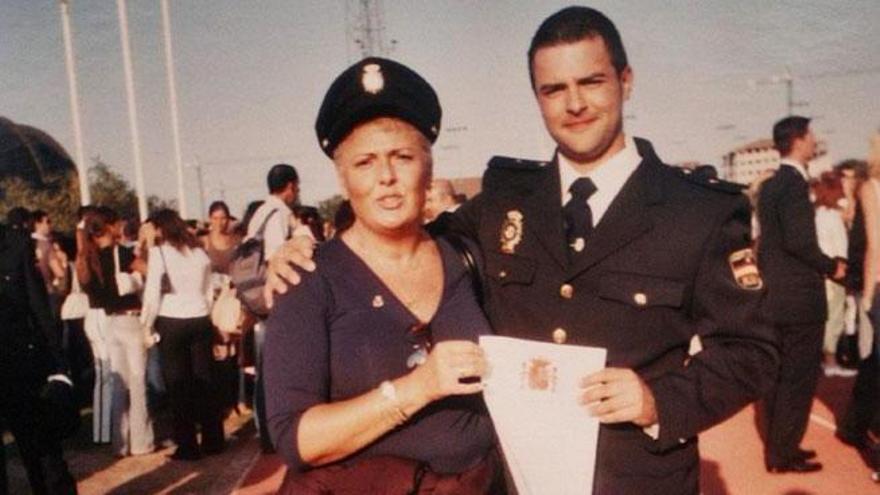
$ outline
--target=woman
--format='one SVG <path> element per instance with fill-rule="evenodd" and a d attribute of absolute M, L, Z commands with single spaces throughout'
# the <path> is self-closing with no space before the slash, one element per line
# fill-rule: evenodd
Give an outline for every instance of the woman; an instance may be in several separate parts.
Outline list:
<path fill-rule="evenodd" d="M 819 246 L 823 253 L 833 258 L 846 258 L 848 250 L 847 231 L 840 203 L 845 198 L 843 186 L 840 176 L 834 172 L 823 172 L 819 179 L 810 182 L 814 199 L 816 228 Z M 825 284 L 828 315 L 825 326 L 823 347 L 824 353 L 823 368 L 826 376 L 853 376 L 854 372 L 842 368 L 836 363 L 835 354 L 837 343 L 845 327 L 845 314 L 846 290 L 844 286 L 826 279 Z"/>
<path fill-rule="evenodd" d="M 242 239 L 234 233 L 230 228 L 232 218 L 228 207 L 224 201 L 214 201 L 209 208 L 209 220 L 210 224 L 208 233 L 201 238 L 203 246 L 211 262 L 212 272 L 224 274 L 228 273 L 229 264 L 236 248 Z"/>
<path fill-rule="evenodd" d="M 149 250 L 149 265 L 144 297 L 144 310 L 141 320 L 145 332 L 154 327 L 159 335 L 159 348 L 166 387 L 173 416 L 173 438 L 178 447 L 171 457 L 176 460 L 197 460 L 204 454 L 214 454 L 223 451 L 224 441 L 222 418 L 212 379 L 212 346 L 214 337 L 212 325 L 208 316 L 213 293 L 210 283 L 210 260 L 198 241 L 175 211 L 164 208 L 150 219 L 156 230 L 156 245 Z M 197 441 L 196 426 L 201 426 L 201 444 Z"/>
<path fill-rule="evenodd" d="M 354 223 L 344 233 L 321 245 L 316 255 L 318 270 L 304 275 L 302 286 L 279 299 L 268 323 L 265 364 L 268 424 L 275 444 L 290 466 L 282 491 L 293 493 L 499 493 L 499 465 L 493 450 L 495 436 L 479 392 L 485 361 L 475 339 L 490 329 L 475 300 L 469 277 L 456 252 L 444 240 L 433 240 L 422 228 L 421 213 L 431 176 L 432 160 L 430 148 L 440 124 L 440 107 L 433 89 L 419 75 L 393 61 L 369 57 L 339 75 L 325 97 L 316 126 L 324 152 L 333 159 L 339 181 L 354 211 Z"/>
<path fill-rule="evenodd" d="M 119 218 L 114 211 L 105 207 L 99 207 L 84 217 L 84 230 L 76 260 L 76 272 L 83 290 L 87 293 L 92 311 L 86 317 L 85 330 L 96 354 L 96 382 L 107 383 L 112 391 L 109 420 L 110 438 L 115 454 L 119 456 L 148 454 L 154 450 L 154 436 L 152 422 L 147 409 L 146 383 L 147 350 L 144 344 L 138 320 L 141 305 L 134 277 L 128 278 L 135 261 L 133 250 L 118 245 L 113 226 Z M 110 376 L 104 376 L 106 372 L 102 365 L 105 358 L 109 359 Z M 118 284 L 125 279 L 129 279 L 128 288 Z M 96 396 L 105 389 L 96 384 Z M 96 434 L 102 429 L 103 425 L 97 425 Z M 95 435 L 103 441 L 107 437 Z"/>

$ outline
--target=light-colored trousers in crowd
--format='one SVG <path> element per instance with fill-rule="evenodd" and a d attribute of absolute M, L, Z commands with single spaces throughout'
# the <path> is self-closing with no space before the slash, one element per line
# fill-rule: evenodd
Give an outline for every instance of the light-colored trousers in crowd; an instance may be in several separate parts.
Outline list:
<path fill-rule="evenodd" d="M 110 361 L 110 329 L 106 321 L 107 317 L 103 309 L 88 309 L 84 321 L 84 332 L 89 342 L 92 352 L 94 365 L 93 414 L 93 442 L 98 443 L 109 443 L 111 439 L 111 413 L 112 391 L 112 379 Z"/>
<path fill-rule="evenodd" d="M 152 421 L 147 408 L 147 384 L 146 380 L 147 352 L 138 316 L 131 315 L 109 315 L 107 319 L 112 337 L 110 341 L 110 360 L 113 377 L 113 396 L 111 409 L 113 434 L 112 442 L 115 453 L 122 456 L 144 454 L 154 451 L 154 435 Z"/>
<path fill-rule="evenodd" d="M 849 322 L 847 317 L 851 315 L 854 321 L 854 309 L 848 310 L 846 306 L 847 301 L 847 297 L 845 288 L 839 284 L 826 280 L 826 295 L 828 311 L 828 318 L 826 321 L 823 343 L 823 349 L 825 353 L 830 354 L 835 353 L 838 340 Z"/>

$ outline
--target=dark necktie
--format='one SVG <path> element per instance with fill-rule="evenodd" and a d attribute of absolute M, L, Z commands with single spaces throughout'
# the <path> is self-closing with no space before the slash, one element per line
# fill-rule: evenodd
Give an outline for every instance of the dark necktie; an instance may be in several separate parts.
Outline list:
<path fill-rule="evenodd" d="M 569 189 L 572 197 L 563 207 L 566 235 L 571 257 L 576 257 L 578 253 L 582 252 L 593 229 L 593 222 L 592 213 L 587 200 L 598 190 L 591 179 L 582 177 L 573 182 Z"/>

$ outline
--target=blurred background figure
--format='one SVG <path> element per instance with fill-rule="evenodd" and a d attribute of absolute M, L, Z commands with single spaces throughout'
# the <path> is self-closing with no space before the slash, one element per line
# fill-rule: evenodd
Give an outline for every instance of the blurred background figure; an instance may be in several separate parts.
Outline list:
<path fill-rule="evenodd" d="M 37 265 L 45 283 L 51 309 L 55 318 L 59 318 L 61 304 L 68 290 L 68 277 L 67 270 L 68 260 L 66 255 L 54 239 L 52 233 L 52 221 L 44 210 L 36 210 L 31 215 L 32 232 L 31 237 L 35 243 Z"/>
<path fill-rule="evenodd" d="M 27 231 L 20 229 L 8 229 L 0 223 L 0 422 L 11 431 L 25 467 L 32 491 L 36 494 L 76 494 L 76 485 L 63 458 L 60 438 L 46 425 L 53 411 L 42 410 L 40 393 L 50 380 L 64 387 L 72 387 L 70 379 L 64 375 L 66 371 L 58 337 L 57 320 L 50 309 L 44 282 L 36 269 L 34 252 Z M 8 493 L 5 456 L 5 446 L 0 443 L 0 494 Z"/>
<path fill-rule="evenodd" d="M 424 219 L 426 223 L 433 221 L 438 216 L 444 212 L 451 212 L 458 208 L 461 203 L 457 198 L 454 188 L 450 180 L 446 179 L 433 179 L 428 190 L 424 208 Z"/>
<path fill-rule="evenodd" d="M 323 220 L 320 215 L 317 208 L 310 206 L 298 206 L 294 208 L 294 215 L 296 218 L 297 224 L 292 233 L 292 236 L 302 235 L 310 237 L 315 241 L 322 242 L 326 240 L 324 232 L 324 225 Z"/>
<path fill-rule="evenodd" d="M 149 264 L 141 323 L 146 334 L 154 327 L 161 338 L 159 344 L 163 371 L 173 417 L 173 437 L 178 449 L 170 457 L 176 460 L 197 460 L 204 454 L 215 454 L 223 451 L 224 439 L 222 419 L 216 396 L 215 385 L 212 379 L 214 331 L 208 316 L 214 293 L 210 283 L 211 263 L 201 244 L 174 210 L 166 209 L 156 213 L 151 220 L 156 230 L 157 242 L 149 251 Z M 197 426 L 201 426 L 201 443 L 197 439 Z M 163 284 L 163 278 L 169 282 Z"/>
<path fill-rule="evenodd" d="M 200 238 L 203 247 L 211 262 L 211 271 L 215 273 L 224 274 L 228 273 L 229 264 L 236 248 L 241 243 L 241 237 L 231 228 L 233 220 L 228 207 L 224 201 L 214 201 L 209 207 L 208 213 L 209 217 L 209 231 Z"/>
<path fill-rule="evenodd" d="M 848 250 L 848 239 L 847 230 L 844 220 L 844 210 L 840 207 L 845 201 L 845 195 L 840 175 L 835 172 L 823 172 L 819 179 L 813 180 L 810 185 L 814 203 L 817 238 L 821 251 L 826 255 L 833 258 L 846 258 Z M 855 376 L 855 371 L 840 367 L 835 358 L 837 343 L 845 328 L 845 314 L 846 290 L 844 285 L 825 279 L 825 291 L 828 308 L 823 344 L 823 369 L 826 376 Z"/>
<path fill-rule="evenodd" d="M 138 319 L 141 305 L 137 277 L 132 272 L 135 262 L 134 249 L 119 246 L 116 225 L 119 218 L 114 210 L 104 207 L 100 207 L 86 217 L 82 248 L 77 254 L 76 269 L 82 288 L 88 295 L 91 308 L 98 310 L 90 321 L 87 315 L 86 331 L 93 348 L 96 364 L 96 384 L 100 376 L 101 390 L 95 389 L 104 395 L 109 387 L 112 392 L 109 422 L 114 453 L 119 456 L 138 455 L 152 452 L 154 448 L 153 424 L 148 412 L 146 384 L 147 353 Z M 104 430 L 107 421 L 103 408 L 94 413 L 102 415 L 100 443 L 107 440 Z M 108 359 L 111 373 L 107 373 L 106 359 Z"/>

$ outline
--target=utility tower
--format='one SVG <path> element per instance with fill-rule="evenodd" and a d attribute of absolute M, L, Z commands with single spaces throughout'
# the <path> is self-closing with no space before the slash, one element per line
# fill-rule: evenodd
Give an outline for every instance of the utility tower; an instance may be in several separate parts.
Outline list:
<path fill-rule="evenodd" d="M 350 60 L 373 56 L 390 56 L 393 50 L 397 40 L 386 40 L 386 28 L 384 20 L 384 9 L 382 0 L 346 0 L 345 9 L 347 27 L 346 32 L 348 56 Z"/>

